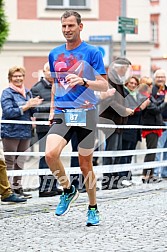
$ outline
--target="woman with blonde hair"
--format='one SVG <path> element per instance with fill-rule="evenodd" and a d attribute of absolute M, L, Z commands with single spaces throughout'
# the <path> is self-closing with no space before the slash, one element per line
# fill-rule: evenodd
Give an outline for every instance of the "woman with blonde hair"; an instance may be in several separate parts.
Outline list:
<path fill-rule="evenodd" d="M 25 72 L 24 67 L 16 66 L 10 68 L 8 73 L 9 87 L 3 90 L 1 98 L 2 116 L 2 120 L 9 120 L 26 121 L 31 121 L 31 117 L 32 117 L 34 112 L 35 112 L 34 108 L 38 105 L 42 103 L 42 101 L 39 97 L 33 98 L 31 92 L 24 86 Z M 30 143 L 32 128 L 32 124 L 16 123 L 17 124 L 11 123 L 1 123 L 1 135 L 3 146 L 4 152 L 25 152 L 29 147 Z M 24 165 L 25 160 L 24 156 L 18 157 L 17 153 L 15 155 L 11 154 L 12 155 L 5 155 L 5 159 L 7 167 L 7 170 L 22 170 Z M 21 176 L 13 176 L 13 182 L 9 178 L 12 190 L 17 194 L 25 198 L 29 198 L 32 196 L 29 194 L 25 194 L 22 187 L 21 180 Z"/>

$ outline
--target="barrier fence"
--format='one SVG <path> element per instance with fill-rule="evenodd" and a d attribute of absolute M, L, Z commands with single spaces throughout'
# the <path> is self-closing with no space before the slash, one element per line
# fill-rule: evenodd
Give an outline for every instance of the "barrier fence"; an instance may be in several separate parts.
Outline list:
<path fill-rule="evenodd" d="M 97 128 L 110 128 L 115 129 L 113 128 L 126 129 L 124 128 L 129 129 L 165 129 L 163 130 L 167 129 L 167 126 L 154 126 L 138 125 L 123 125 L 107 124 L 97 124 Z M 23 124 L 27 125 L 25 124 L 40 125 L 49 125 L 49 122 L 47 121 L 27 121 L 11 120 L 0 120 L 0 123 L 3 123 L 8 124 L 6 123 L 15 124 Z"/>
<path fill-rule="evenodd" d="M 99 165 L 94 167 L 95 173 L 99 173 L 118 172 L 131 170 L 131 171 L 135 170 L 151 168 L 162 167 L 167 166 L 167 161 L 162 161 L 162 156 L 163 152 L 167 152 L 167 148 L 161 148 L 157 149 L 143 149 L 119 151 L 94 151 L 93 156 L 96 157 L 113 157 L 128 156 L 132 156 L 145 155 L 151 153 L 161 153 L 161 160 L 152 162 L 142 163 L 119 164 L 109 165 Z M 106 128 L 135 129 L 167 129 L 167 126 L 155 126 L 133 125 L 126 125 L 104 124 L 97 124 L 98 129 Z M 13 170 L 7 171 L 9 176 L 20 176 L 43 175 L 48 175 L 51 173 L 49 169 L 30 169 L 26 170 L 17 170 L 11 171 Z M 28 121 L 6 120 L 0 120 L 0 123 L 21 124 L 47 125 L 49 125 L 49 121 Z M 4 152 L 4 155 L 14 155 L 23 156 L 43 157 L 46 154 L 43 152 L 31 152 L 28 151 L 24 152 Z M 80 174 L 81 172 L 80 167 L 66 167 L 67 174 Z M 78 156 L 78 152 L 62 152 L 61 156 L 64 157 Z"/>

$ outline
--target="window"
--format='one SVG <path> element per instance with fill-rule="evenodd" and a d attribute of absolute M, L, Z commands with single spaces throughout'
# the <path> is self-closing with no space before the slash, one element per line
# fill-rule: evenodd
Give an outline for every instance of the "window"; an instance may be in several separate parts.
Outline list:
<path fill-rule="evenodd" d="M 151 28 L 151 40 L 154 44 L 156 47 L 159 43 L 159 14 L 153 14 L 152 13 L 150 22 Z"/>
<path fill-rule="evenodd" d="M 40 18 L 58 19 L 59 20 L 62 14 L 65 10 L 69 10 L 72 9 L 77 11 L 81 11 L 81 16 L 84 12 L 84 18 L 89 19 L 98 19 L 99 17 L 99 0 L 36 0 L 37 2 L 37 17 Z"/>
<path fill-rule="evenodd" d="M 52 9 L 62 8 L 62 9 L 66 8 L 67 10 L 67 8 L 72 9 L 70 8 L 75 9 L 87 9 L 88 7 L 88 0 L 47 0 L 47 8 Z"/>
<path fill-rule="evenodd" d="M 152 42 L 157 43 L 158 43 L 158 26 L 156 22 L 152 21 L 151 24 L 151 38 Z"/>

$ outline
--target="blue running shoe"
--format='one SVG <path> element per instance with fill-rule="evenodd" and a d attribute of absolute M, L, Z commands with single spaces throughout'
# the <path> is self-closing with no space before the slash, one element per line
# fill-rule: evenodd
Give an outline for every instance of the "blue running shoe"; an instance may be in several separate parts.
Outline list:
<path fill-rule="evenodd" d="M 99 225 L 99 211 L 97 209 L 93 208 L 89 210 L 88 209 L 87 215 L 88 219 L 86 225 L 89 226 L 94 226 Z"/>
<path fill-rule="evenodd" d="M 69 211 L 70 207 L 72 202 L 76 200 L 78 198 L 79 194 L 78 190 L 76 189 L 74 185 L 72 185 L 72 193 L 64 194 L 63 192 L 62 195 L 60 197 L 60 202 L 57 207 L 55 211 L 55 214 L 59 216 L 64 215 Z"/>

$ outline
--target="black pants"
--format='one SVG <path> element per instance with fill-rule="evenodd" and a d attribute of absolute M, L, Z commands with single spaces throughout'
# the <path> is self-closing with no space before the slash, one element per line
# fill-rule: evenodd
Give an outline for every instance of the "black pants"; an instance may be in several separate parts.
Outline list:
<path fill-rule="evenodd" d="M 127 141 L 123 140 L 122 145 L 122 150 L 135 150 L 136 148 L 137 142 Z M 122 164 L 131 163 L 132 159 L 132 155 L 130 156 L 122 156 L 120 160 L 121 165 Z"/>
<path fill-rule="evenodd" d="M 146 143 L 147 149 L 152 149 L 157 148 L 158 138 L 159 138 L 157 134 L 153 133 L 151 133 L 147 135 L 146 138 Z M 144 162 L 150 162 L 155 160 L 155 157 L 156 153 L 152 153 L 150 154 L 146 154 L 145 159 L 144 157 Z M 146 175 L 151 176 L 153 175 L 154 169 L 148 168 L 150 169 L 143 169 L 143 175 L 146 176 Z"/>
<path fill-rule="evenodd" d="M 113 189 L 117 188 L 117 185 L 121 177 L 126 176 L 128 175 L 128 171 L 126 172 L 119 172 L 107 173 L 103 173 L 102 186 L 102 188 L 103 190 L 108 189 Z M 116 133 L 118 132 L 115 132 L 109 136 L 106 140 L 106 146 L 105 150 L 108 151 L 122 150 L 122 132 Z M 120 158 L 122 157 L 104 157 L 103 160 L 103 165 L 107 165 L 118 164 L 120 163 Z"/>

